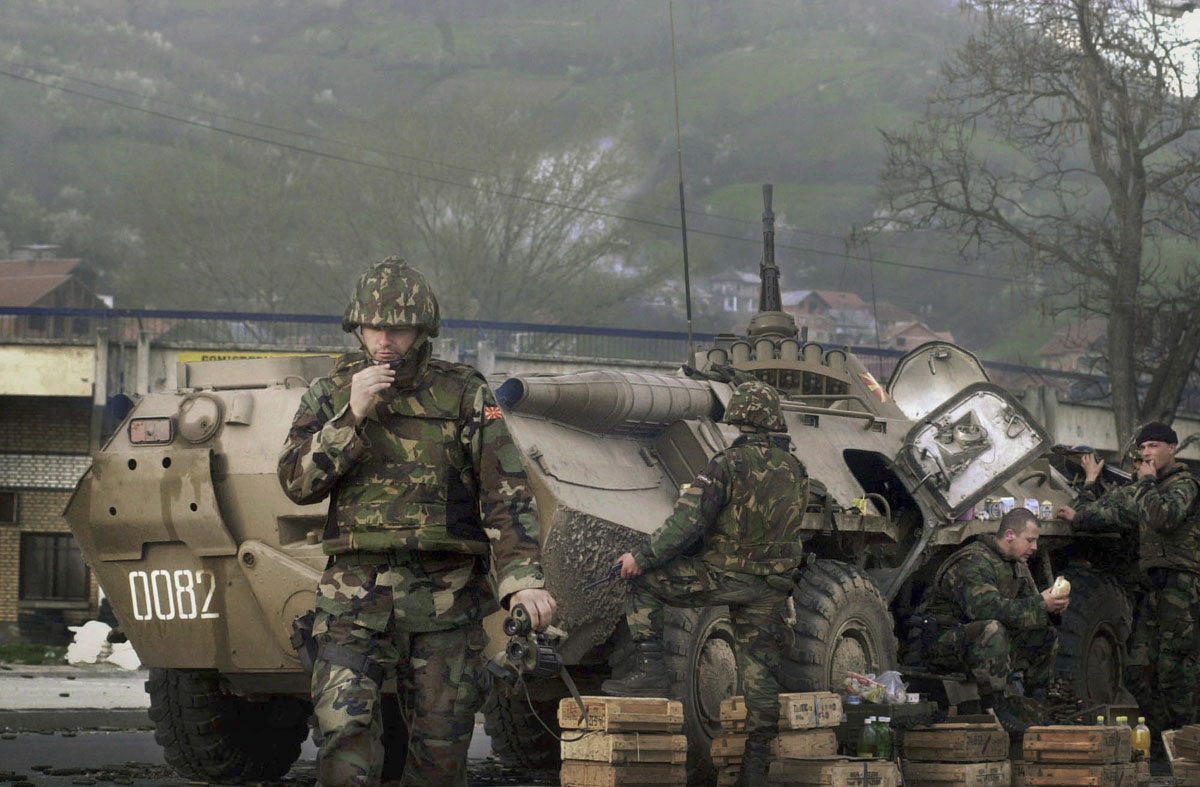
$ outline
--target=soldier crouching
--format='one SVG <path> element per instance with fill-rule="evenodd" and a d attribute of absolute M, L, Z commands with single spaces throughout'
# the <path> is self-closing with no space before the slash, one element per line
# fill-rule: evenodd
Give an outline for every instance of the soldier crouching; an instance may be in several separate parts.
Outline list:
<path fill-rule="evenodd" d="M 964 671 L 977 683 L 984 708 L 991 708 L 1008 731 L 1019 734 L 1027 726 L 1006 697 L 1014 672 L 1022 672 L 1026 695 L 1044 703 L 1057 651 L 1057 632 L 1048 615 L 1060 613 L 1069 605 L 1069 595 L 1055 596 L 1049 588 L 1039 594 L 1026 562 L 1036 551 L 1041 528 L 1036 517 L 1026 508 L 1016 508 L 1002 518 L 997 532 L 964 546 L 943 563 L 926 595 L 917 616 L 921 630 L 912 634 L 918 645 L 920 662 L 937 671 Z"/>

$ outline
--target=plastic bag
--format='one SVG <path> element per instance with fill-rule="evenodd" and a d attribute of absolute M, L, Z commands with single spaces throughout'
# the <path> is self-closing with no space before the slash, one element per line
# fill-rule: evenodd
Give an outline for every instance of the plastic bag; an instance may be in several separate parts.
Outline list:
<path fill-rule="evenodd" d="M 848 694 L 861 696 L 864 701 L 874 703 L 888 703 L 897 704 L 907 702 L 907 686 L 903 683 L 901 673 L 894 671 L 887 671 L 877 678 L 875 674 L 871 673 L 864 675 L 853 672 L 848 672 L 844 681 L 844 685 Z"/>

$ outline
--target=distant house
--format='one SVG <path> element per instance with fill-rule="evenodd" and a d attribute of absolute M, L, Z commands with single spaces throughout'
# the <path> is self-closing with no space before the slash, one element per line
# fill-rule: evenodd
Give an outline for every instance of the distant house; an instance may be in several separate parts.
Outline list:
<path fill-rule="evenodd" d="M 1107 325 L 1105 319 L 1097 317 L 1071 324 L 1059 329 L 1046 344 L 1037 351 L 1043 367 L 1059 371 L 1076 372 L 1088 374 L 1105 374 L 1104 360 L 1107 338 Z"/>
<path fill-rule="evenodd" d="M 807 328 L 809 340 L 825 344 L 859 345 L 875 343 L 875 326 L 870 307 L 860 296 L 851 292 L 827 290 L 800 290 L 787 293 L 784 299 L 784 310 L 793 315 L 798 325 Z"/>
<path fill-rule="evenodd" d="M 79 259 L 14 259 L 0 261 L 0 307 L 76 308 L 89 309 L 104 309 L 109 305 L 96 294 L 96 274 Z M 0 315 L 0 335 L 24 338 L 66 338 L 86 336 L 92 333 L 94 327 L 90 319 L 57 315 L 32 314 L 28 315 Z"/>
<path fill-rule="evenodd" d="M 907 351 L 931 341 L 941 341 L 953 343 L 955 337 L 949 332 L 940 332 L 934 331 L 920 321 L 896 322 L 885 330 L 881 330 L 879 345 L 884 348 Z"/>
<path fill-rule="evenodd" d="M 728 271 L 696 281 L 696 298 L 706 312 L 713 314 L 720 314 L 745 318 L 755 314 L 758 308 L 761 284 L 758 274 L 735 271 Z"/>

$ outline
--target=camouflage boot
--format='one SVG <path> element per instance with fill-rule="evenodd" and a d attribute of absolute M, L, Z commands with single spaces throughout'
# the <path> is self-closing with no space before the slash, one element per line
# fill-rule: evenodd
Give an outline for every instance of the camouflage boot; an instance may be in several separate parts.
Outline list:
<path fill-rule="evenodd" d="M 751 738 L 747 740 L 741 765 L 741 770 L 734 787 L 759 787 L 767 783 L 766 776 L 770 751 L 770 739 Z"/>
<path fill-rule="evenodd" d="M 990 708 L 1003 728 L 1009 733 L 1010 738 L 1021 738 L 1030 725 L 1023 720 L 1018 709 L 1013 707 L 1003 694 L 997 693 L 984 696 L 981 700 L 984 708 Z"/>
<path fill-rule="evenodd" d="M 625 678 L 605 680 L 600 688 L 604 695 L 634 697 L 667 697 L 670 686 L 667 667 L 665 663 L 663 645 L 661 641 L 636 642 L 636 659 L 634 668 Z"/>

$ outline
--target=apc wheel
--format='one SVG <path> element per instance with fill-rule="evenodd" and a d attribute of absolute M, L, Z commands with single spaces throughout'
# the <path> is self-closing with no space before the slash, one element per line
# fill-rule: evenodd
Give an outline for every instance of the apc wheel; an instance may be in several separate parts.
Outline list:
<path fill-rule="evenodd" d="M 145 686 L 150 698 L 149 716 L 155 725 L 155 740 L 162 747 L 167 763 L 184 778 L 203 781 L 236 782 L 273 780 L 285 775 L 300 755 L 300 746 L 310 733 L 306 722 L 312 708 L 306 701 L 289 697 L 276 697 L 264 702 L 252 702 L 223 690 L 219 673 L 214 671 L 152 668 Z"/>
<path fill-rule="evenodd" d="M 536 719 L 523 692 L 494 686 L 484 703 L 485 730 L 491 739 L 493 752 L 504 765 L 511 768 L 547 771 L 557 770 L 561 763 L 559 742 L 539 723 L 538 719 L 557 732 L 557 700 L 544 701 L 532 700 L 537 713 Z"/>
<path fill-rule="evenodd" d="M 1059 648 L 1055 668 L 1057 676 L 1068 680 L 1075 696 L 1084 699 L 1089 705 L 1120 702 L 1123 687 L 1122 676 L 1126 658 L 1125 645 L 1131 632 L 1132 612 L 1129 601 L 1119 584 L 1112 578 L 1084 568 L 1069 568 L 1063 573 L 1071 583 L 1071 604 L 1063 614 L 1059 628 Z"/>
<path fill-rule="evenodd" d="M 732 627 L 726 606 L 697 609 L 666 607 L 664 636 L 667 661 L 671 676 L 673 697 L 682 700 L 684 708 L 684 732 L 688 740 L 687 781 L 689 785 L 715 784 L 716 770 L 711 761 L 711 741 L 721 733 L 720 706 L 722 699 L 741 693 Z"/>
<path fill-rule="evenodd" d="M 869 577 L 855 567 L 835 561 L 819 560 L 803 569 L 793 594 L 797 617 L 793 640 L 785 649 L 780 681 L 782 690 L 796 692 L 821 691 L 841 691 L 847 671 L 878 674 L 895 668 L 897 647 L 891 614 L 879 591 Z"/>

